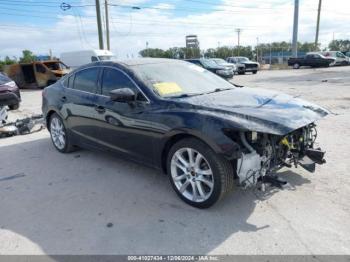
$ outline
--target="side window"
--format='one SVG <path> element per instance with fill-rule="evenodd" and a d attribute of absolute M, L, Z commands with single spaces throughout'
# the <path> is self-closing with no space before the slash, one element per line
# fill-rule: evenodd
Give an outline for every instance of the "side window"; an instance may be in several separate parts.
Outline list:
<path fill-rule="evenodd" d="M 64 87 L 73 89 L 73 87 L 74 75 L 69 75 L 71 76 L 67 76 L 63 81 L 63 85 Z"/>
<path fill-rule="evenodd" d="M 46 71 L 45 67 L 41 64 L 35 64 L 35 66 L 36 72 L 41 73 L 45 73 Z"/>
<path fill-rule="evenodd" d="M 85 69 L 76 73 L 75 75 L 74 84 L 74 89 L 83 91 L 91 93 L 95 93 L 96 91 L 97 81 L 99 73 L 99 69 L 98 67 L 94 67 L 94 68 Z M 68 84 L 71 86 L 71 83 Z"/>
<path fill-rule="evenodd" d="M 92 56 L 91 58 L 91 62 L 95 62 L 99 61 L 97 57 L 96 56 Z"/>
<path fill-rule="evenodd" d="M 129 88 L 133 90 L 137 95 L 137 100 L 144 101 L 146 101 L 145 97 L 144 97 L 131 80 L 123 73 L 118 70 L 110 68 L 105 68 L 103 73 L 102 82 L 102 94 L 106 96 L 109 96 L 110 91 L 114 90 L 115 89 L 125 88 Z"/>
<path fill-rule="evenodd" d="M 70 77 L 67 76 L 63 81 L 63 86 L 67 88 L 69 87 L 69 85 Z"/>

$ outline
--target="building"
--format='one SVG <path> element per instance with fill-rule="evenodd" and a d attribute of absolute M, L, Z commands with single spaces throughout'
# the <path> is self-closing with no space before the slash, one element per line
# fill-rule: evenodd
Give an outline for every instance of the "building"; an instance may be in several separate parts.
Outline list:
<path fill-rule="evenodd" d="M 197 35 L 187 35 L 186 38 L 186 48 L 199 48 L 199 43 Z"/>

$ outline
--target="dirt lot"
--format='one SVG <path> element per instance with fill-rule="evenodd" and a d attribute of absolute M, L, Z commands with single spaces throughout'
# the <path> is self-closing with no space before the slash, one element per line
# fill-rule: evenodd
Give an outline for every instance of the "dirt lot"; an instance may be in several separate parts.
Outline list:
<path fill-rule="evenodd" d="M 309 174 L 302 169 L 282 170 L 280 174 L 290 182 L 290 188 L 283 190 L 269 190 L 265 193 L 249 190 L 238 190 L 209 210 L 197 210 L 181 202 L 170 187 L 167 177 L 154 170 L 104 154 L 84 150 L 65 155 L 59 153 L 52 147 L 47 130 L 35 134 L 4 139 L 0 140 L 0 254 L 157 254 L 161 253 L 186 254 L 350 254 L 350 165 L 349 161 L 350 135 L 350 67 L 260 72 L 256 75 L 236 76 L 234 82 L 250 86 L 283 91 L 317 103 L 333 111 L 330 116 L 319 122 L 319 142 L 327 152 L 327 164 L 318 168 L 315 174 Z M 24 91 L 21 109 L 10 117 L 40 112 L 41 91 Z"/>

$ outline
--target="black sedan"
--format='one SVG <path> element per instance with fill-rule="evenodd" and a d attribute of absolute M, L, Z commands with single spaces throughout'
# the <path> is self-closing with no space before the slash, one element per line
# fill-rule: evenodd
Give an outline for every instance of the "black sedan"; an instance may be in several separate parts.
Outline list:
<path fill-rule="evenodd" d="M 66 153 L 81 147 L 106 150 L 139 162 L 161 169 L 167 174 L 176 193 L 188 204 L 201 208 L 208 208 L 233 189 L 235 179 L 239 185 L 253 186 L 279 180 L 275 178 L 275 171 L 282 167 L 294 165 L 300 165 L 310 171 L 314 172 L 316 163 L 320 164 L 324 162 L 324 152 L 313 147 L 316 137 L 315 121 L 327 115 L 327 111 L 318 106 L 290 96 L 265 90 L 236 87 L 229 82 L 204 69 L 189 63 L 177 60 L 157 59 L 138 59 L 129 61 L 111 62 L 98 62 L 86 65 L 75 70 L 56 83 L 44 89 L 42 108 L 53 143 L 58 151 Z"/>
<path fill-rule="evenodd" d="M 206 59 L 202 58 L 200 59 L 190 59 L 184 60 L 191 63 L 192 63 L 212 72 L 226 79 L 229 79 L 233 77 L 234 75 L 234 68 L 231 66 L 220 65 L 210 59 Z"/>

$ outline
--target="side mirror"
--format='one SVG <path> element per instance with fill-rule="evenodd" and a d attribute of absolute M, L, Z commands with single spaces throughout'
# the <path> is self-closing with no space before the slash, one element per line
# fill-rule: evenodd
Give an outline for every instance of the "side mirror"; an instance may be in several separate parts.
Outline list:
<path fill-rule="evenodd" d="M 135 92 L 132 89 L 128 88 L 122 88 L 118 89 L 115 89 L 109 92 L 111 101 L 122 102 L 130 102 L 135 100 L 136 96 Z"/>

